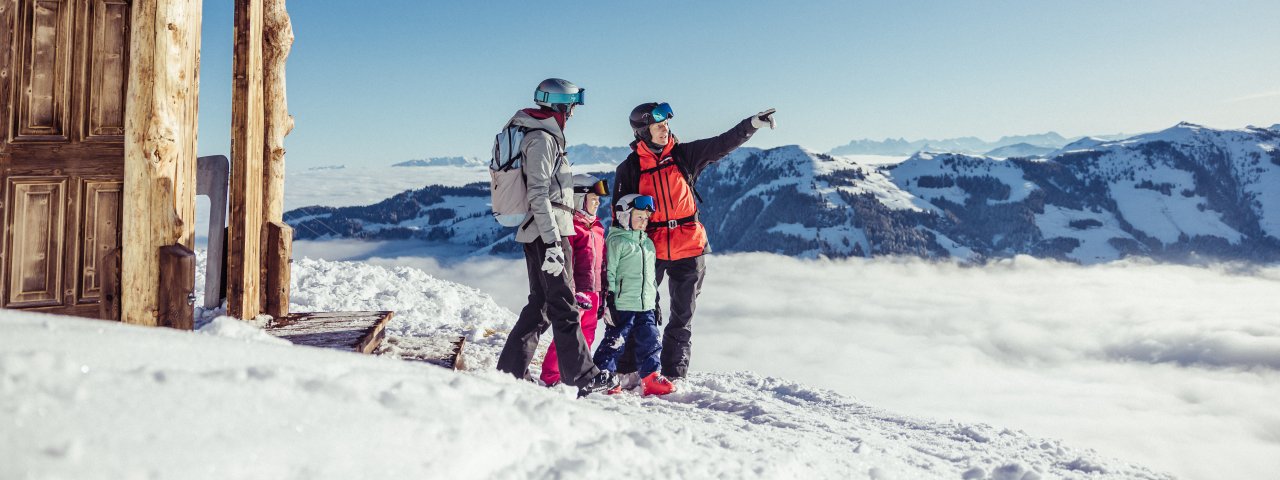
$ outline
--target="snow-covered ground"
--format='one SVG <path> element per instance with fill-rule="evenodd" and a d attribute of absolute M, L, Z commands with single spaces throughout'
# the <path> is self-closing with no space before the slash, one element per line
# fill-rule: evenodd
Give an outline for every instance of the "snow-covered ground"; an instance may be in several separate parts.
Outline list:
<path fill-rule="evenodd" d="M 508 328 L 514 316 L 481 291 L 436 279 L 412 268 L 302 260 L 295 265 L 295 309 L 395 308 L 388 355 L 372 356 L 284 345 L 240 321 L 219 317 L 195 333 L 0 310 L 0 478 L 596 478 L 623 475 L 636 478 L 824 478 L 919 479 L 1169 478 L 1096 452 L 999 426 L 918 419 L 877 408 L 828 390 L 752 373 L 697 373 L 681 385 L 681 392 L 656 399 L 626 394 L 575 399 L 569 388 L 549 389 L 493 372 L 489 362 L 504 338 L 501 333 L 485 336 L 485 330 Z M 401 361 L 397 345 L 458 333 L 472 336 L 471 371 L 458 373 L 420 362 Z"/>
<path fill-rule="evenodd" d="M 1085 267 L 1024 257 L 979 268 L 904 259 L 822 261 L 754 254 L 709 256 L 708 276 L 699 302 L 694 368 L 700 371 L 751 371 L 831 389 L 881 407 L 929 418 L 985 422 L 1057 438 L 1192 479 L 1269 478 L 1280 469 L 1280 412 L 1273 406 L 1280 393 L 1280 302 L 1280 268 L 1187 267 L 1127 261 Z M 496 303 L 514 311 L 524 304 L 525 281 L 521 260 L 481 257 L 458 261 L 407 247 L 346 242 L 333 251 L 327 243 L 308 242 L 300 247 L 309 255 L 355 258 L 382 265 L 410 265 L 493 294 Z"/>

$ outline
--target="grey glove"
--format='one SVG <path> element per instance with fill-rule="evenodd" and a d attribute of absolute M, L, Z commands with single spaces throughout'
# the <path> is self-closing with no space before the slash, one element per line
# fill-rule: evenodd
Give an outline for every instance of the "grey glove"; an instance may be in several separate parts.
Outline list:
<path fill-rule="evenodd" d="M 546 251 L 544 262 L 541 267 L 541 270 L 553 276 L 558 276 L 564 272 L 565 262 L 565 257 L 562 249 L 559 245 L 548 248 Z"/>
<path fill-rule="evenodd" d="M 767 125 L 772 129 L 776 128 L 776 121 L 773 116 L 775 109 L 771 108 L 757 114 L 750 119 L 753 128 L 760 129 Z"/>

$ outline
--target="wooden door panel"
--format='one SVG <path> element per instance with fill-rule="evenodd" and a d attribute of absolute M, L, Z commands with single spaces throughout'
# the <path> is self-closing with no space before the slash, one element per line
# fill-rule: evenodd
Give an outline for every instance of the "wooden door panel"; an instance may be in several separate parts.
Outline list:
<path fill-rule="evenodd" d="M 16 103 L 16 132 L 12 141 L 64 142 L 68 140 L 67 130 L 70 107 L 68 102 L 72 63 L 71 24 L 73 10 L 69 0 L 22 0 L 24 8 L 20 16 L 20 52 L 19 56 Z"/>
<path fill-rule="evenodd" d="M 6 233 L 10 263 L 6 274 L 7 292 L 4 307 L 27 307 L 61 305 L 62 265 L 65 242 L 65 232 L 66 180 L 62 178 L 10 178 L 6 183 L 8 215 L 6 221 L 11 229 Z"/>
<path fill-rule="evenodd" d="M 13 20 L 15 16 L 17 0 L 0 0 L 0 39 L 5 40 L 0 45 L 0 157 L 8 151 L 10 116 L 10 89 L 12 73 L 12 55 L 14 40 Z"/>
<path fill-rule="evenodd" d="M 97 302 L 101 295 L 101 278 L 98 274 L 99 261 L 105 253 L 119 246 L 122 197 L 122 182 L 115 180 L 85 180 L 81 198 L 84 209 L 81 225 L 85 233 L 82 237 L 80 266 L 75 270 L 79 273 L 79 292 L 77 298 L 78 303 L 88 303 Z"/>
<path fill-rule="evenodd" d="M 87 36 L 89 60 L 88 71 L 88 96 L 85 100 L 85 141 L 123 142 L 124 128 L 124 112 L 129 42 L 129 3 L 123 0 L 92 0 L 89 9 L 89 23 L 90 31 Z"/>

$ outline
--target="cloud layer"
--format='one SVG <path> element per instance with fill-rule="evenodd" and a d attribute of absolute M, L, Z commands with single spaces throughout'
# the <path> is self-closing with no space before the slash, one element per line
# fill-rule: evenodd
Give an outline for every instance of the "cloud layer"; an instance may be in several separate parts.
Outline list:
<path fill-rule="evenodd" d="M 1280 469 L 1280 352 L 1280 268 L 1189 267 L 1126 262 L 1086 267 L 1022 257 L 978 268 L 908 259 L 803 260 L 766 254 L 712 256 L 695 323 L 693 368 L 720 371 L 748 370 L 833 389 L 891 410 L 932 418 L 980 421 L 1054 437 L 1189 478 L 1262 478 Z M 298 251 L 328 258 L 360 258 L 373 263 L 415 266 L 442 278 L 470 285 L 493 295 L 500 305 L 518 311 L 528 290 L 521 260 L 482 258 L 446 263 L 398 248 L 309 243 Z"/>

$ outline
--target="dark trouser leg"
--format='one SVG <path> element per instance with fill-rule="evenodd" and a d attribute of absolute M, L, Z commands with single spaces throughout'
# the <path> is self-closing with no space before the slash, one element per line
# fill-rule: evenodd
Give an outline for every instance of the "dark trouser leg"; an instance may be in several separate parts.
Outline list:
<path fill-rule="evenodd" d="M 561 378 L 564 383 L 580 386 L 590 381 L 598 372 L 590 359 L 589 348 L 580 328 L 579 315 L 574 299 L 572 280 L 572 262 L 566 261 L 565 270 L 559 275 L 550 275 L 540 269 L 548 246 L 540 239 L 525 245 L 526 264 L 530 280 L 530 301 L 523 309 L 501 353 L 497 367 L 501 371 L 523 378 L 537 347 L 540 334 L 550 326 L 559 359 Z M 567 260 L 572 259 L 568 241 L 561 242 Z"/>
<path fill-rule="evenodd" d="M 661 360 L 663 375 L 672 378 L 680 378 L 686 376 L 691 356 L 691 336 L 692 320 L 696 307 L 696 300 L 700 292 L 705 274 L 705 260 L 703 256 L 671 261 L 658 260 L 656 269 L 657 279 L 660 283 L 664 274 L 669 277 L 670 312 L 667 318 L 663 336 Z"/>
<path fill-rule="evenodd" d="M 523 245 L 530 291 L 527 304 L 521 311 L 503 348 L 496 366 L 497 370 L 510 374 L 518 378 L 524 377 L 538 343 L 540 335 L 551 325 L 544 314 L 545 294 L 542 278 L 544 273 L 540 270 L 545 254 L 545 244 L 539 240 Z"/>
<path fill-rule="evenodd" d="M 634 345 L 633 349 L 637 371 L 642 378 L 660 369 L 659 355 L 662 348 L 660 343 L 656 321 L 655 311 L 637 312 L 632 320 L 631 339 L 628 343 Z"/>
<path fill-rule="evenodd" d="M 614 325 L 608 326 L 594 357 L 594 364 L 601 370 L 617 371 L 617 363 L 622 353 L 623 345 L 629 346 L 630 342 L 626 341 L 635 321 L 636 312 L 617 311 L 614 320 Z"/>

